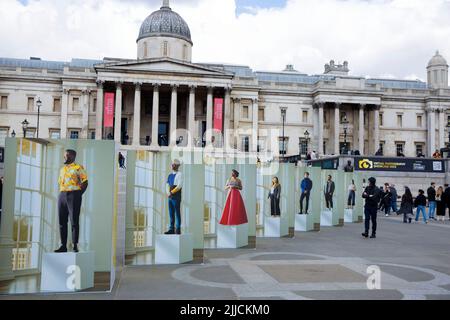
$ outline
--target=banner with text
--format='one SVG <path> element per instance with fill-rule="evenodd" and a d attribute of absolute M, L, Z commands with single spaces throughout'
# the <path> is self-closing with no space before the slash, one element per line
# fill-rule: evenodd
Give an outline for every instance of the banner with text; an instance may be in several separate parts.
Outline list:
<path fill-rule="evenodd" d="M 359 171 L 388 171 L 411 172 L 424 172 L 445 173 L 445 163 L 443 160 L 429 159 L 420 159 L 398 158 L 370 157 L 361 157 L 359 158 L 355 158 L 355 169 Z"/>
<path fill-rule="evenodd" d="M 115 94 L 110 92 L 106 92 L 104 95 L 104 127 L 107 128 L 113 128 L 114 126 L 114 120 L 113 122 L 114 116 L 115 95 Z"/>
<path fill-rule="evenodd" d="M 220 98 L 215 98 L 214 101 L 214 124 L 213 129 L 218 131 L 223 132 L 223 109 L 224 99 Z"/>

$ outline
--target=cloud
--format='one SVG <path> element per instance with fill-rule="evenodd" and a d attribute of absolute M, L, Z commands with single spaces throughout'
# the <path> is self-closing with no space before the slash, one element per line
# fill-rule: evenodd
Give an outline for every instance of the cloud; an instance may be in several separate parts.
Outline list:
<path fill-rule="evenodd" d="M 236 3 L 232 0 L 172 0 L 171 5 L 189 24 L 194 42 L 193 57 L 194 62 L 218 62 L 244 64 L 256 70 L 283 70 L 286 64 L 294 64 L 296 69 L 311 74 L 322 73 L 324 64 L 333 59 L 339 62 L 347 60 L 352 74 L 366 76 L 392 75 L 398 78 L 426 78 L 426 64 L 437 49 L 450 60 L 450 0 L 289 0 L 284 7 L 258 8 L 236 15 Z M 33 56 L 56 60 L 69 60 L 76 57 L 96 59 L 106 57 L 136 58 L 136 40 L 141 22 L 151 13 L 162 5 L 160 0 L 28 0 L 25 5 L 15 0 L 1 0 L 0 21 L 0 56 L 25 58 Z"/>

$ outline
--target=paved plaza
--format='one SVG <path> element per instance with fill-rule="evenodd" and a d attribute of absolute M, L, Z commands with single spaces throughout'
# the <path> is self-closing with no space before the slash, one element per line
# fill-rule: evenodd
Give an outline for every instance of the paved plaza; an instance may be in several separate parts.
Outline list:
<path fill-rule="evenodd" d="M 206 259 L 204 265 L 160 266 L 126 266 L 118 277 L 113 291 L 109 293 L 94 293 L 71 295 L 33 295 L 6 297 L 0 299 L 116 299 L 159 300 L 186 299 L 190 300 L 207 299 L 243 300 L 252 299 L 284 299 L 293 300 L 316 299 L 450 299 L 450 224 L 447 220 L 445 224 L 433 222 L 427 225 L 420 223 L 405 225 L 400 217 L 380 217 L 378 238 L 374 240 L 361 238 L 362 224 L 347 224 L 343 227 L 322 228 L 320 232 L 297 233 L 294 239 L 278 239 L 258 238 L 257 250 L 206 250 Z M 367 290 L 368 266 L 378 266 L 381 271 L 381 290 Z"/>

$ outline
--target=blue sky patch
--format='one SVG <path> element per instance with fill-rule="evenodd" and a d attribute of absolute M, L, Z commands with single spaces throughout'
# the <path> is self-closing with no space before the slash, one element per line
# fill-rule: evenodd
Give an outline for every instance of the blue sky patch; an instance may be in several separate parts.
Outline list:
<path fill-rule="evenodd" d="M 253 13 L 253 8 L 281 8 L 285 6 L 287 1 L 288 0 L 235 0 L 236 2 L 236 15 L 239 15 L 243 13 Z"/>

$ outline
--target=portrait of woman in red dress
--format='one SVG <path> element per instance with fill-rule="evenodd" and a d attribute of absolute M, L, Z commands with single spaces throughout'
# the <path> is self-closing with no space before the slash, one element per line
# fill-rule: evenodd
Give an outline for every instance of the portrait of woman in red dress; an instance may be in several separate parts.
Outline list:
<path fill-rule="evenodd" d="M 236 226 L 248 223 L 248 221 L 245 206 L 240 191 L 243 189 L 241 180 L 239 178 L 239 172 L 233 169 L 231 178 L 227 182 L 225 189 L 229 190 L 225 206 L 223 211 L 222 216 L 220 223 L 221 225 L 232 226 Z"/>

